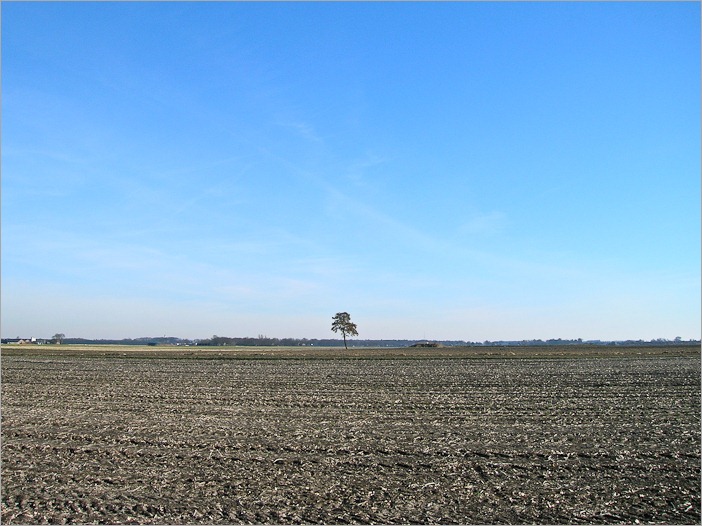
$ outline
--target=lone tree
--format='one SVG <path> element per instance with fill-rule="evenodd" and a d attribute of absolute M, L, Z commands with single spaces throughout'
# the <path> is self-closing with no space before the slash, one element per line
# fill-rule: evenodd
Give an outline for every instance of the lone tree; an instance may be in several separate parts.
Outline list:
<path fill-rule="evenodd" d="M 357 327 L 355 323 L 351 322 L 350 315 L 346 312 L 339 312 L 332 319 L 333 321 L 331 329 L 334 333 L 341 332 L 344 340 L 345 349 L 348 349 L 346 342 L 346 338 L 347 334 L 351 336 L 358 336 Z"/>
<path fill-rule="evenodd" d="M 54 335 L 52 339 L 53 339 L 54 343 L 59 344 L 61 344 L 64 338 L 65 338 L 65 334 L 61 333 L 58 333 Z"/>

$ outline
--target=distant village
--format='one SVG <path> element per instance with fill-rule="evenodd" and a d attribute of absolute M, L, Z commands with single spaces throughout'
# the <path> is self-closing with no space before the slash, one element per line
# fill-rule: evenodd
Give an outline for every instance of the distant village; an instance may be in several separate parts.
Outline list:
<path fill-rule="evenodd" d="M 4 338 L 1 340 L 2 344 L 11 344 L 28 345 L 26 344 L 41 345 L 59 343 L 49 339 L 31 337 L 29 338 Z"/>

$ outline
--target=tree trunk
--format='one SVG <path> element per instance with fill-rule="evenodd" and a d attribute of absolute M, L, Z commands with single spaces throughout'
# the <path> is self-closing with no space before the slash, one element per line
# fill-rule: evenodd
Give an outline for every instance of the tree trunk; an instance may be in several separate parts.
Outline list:
<path fill-rule="evenodd" d="M 344 341 L 345 349 L 348 350 L 348 348 L 346 342 L 346 336 L 345 332 L 342 331 L 342 333 Z"/>

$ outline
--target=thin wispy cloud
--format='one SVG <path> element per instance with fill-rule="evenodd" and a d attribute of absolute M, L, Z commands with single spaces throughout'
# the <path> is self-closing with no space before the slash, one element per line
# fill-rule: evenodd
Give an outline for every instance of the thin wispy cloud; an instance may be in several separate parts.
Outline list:
<path fill-rule="evenodd" d="M 498 211 L 491 211 L 491 212 L 475 214 L 471 217 L 459 227 L 459 233 L 469 236 L 491 236 L 503 232 L 508 226 L 509 221 L 507 216 L 504 212 Z"/>
<path fill-rule="evenodd" d="M 306 122 L 299 121 L 295 122 L 289 121 L 278 122 L 278 126 L 282 127 L 283 129 L 290 130 L 296 135 L 307 141 L 320 145 L 324 144 L 324 140 L 316 131 L 313 126 Z"/>

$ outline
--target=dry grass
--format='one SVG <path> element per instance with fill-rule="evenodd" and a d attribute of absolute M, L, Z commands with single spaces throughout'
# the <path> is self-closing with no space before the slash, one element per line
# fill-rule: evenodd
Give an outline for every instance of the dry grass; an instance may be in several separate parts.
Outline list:
<path fill-rule="evenodd" d="M 1 353 L 5 356 L 44 356 L 85 357 L 141 358 L 216 359 L 300 359 L 304 360 L 325 359 L 341 360 L 346 359 L 543 359 L 621 357 L 653 357 L 700 356 L 700 347 L 691 345 L 630 347 L 593 345 L 537 346 L 510 347 L 506 346 L 484 347 L 456 347 L 422 348 L 407 347 L 397 348 L 380 348 L 352 347 L 347 350 L 341 347 L 247 347 L 243 346 L 225 347 L 102 345 L 45 345 L 41 346 L 27 345 L 4 345 Z"/>

